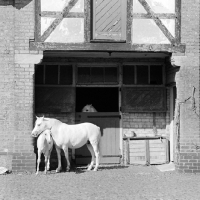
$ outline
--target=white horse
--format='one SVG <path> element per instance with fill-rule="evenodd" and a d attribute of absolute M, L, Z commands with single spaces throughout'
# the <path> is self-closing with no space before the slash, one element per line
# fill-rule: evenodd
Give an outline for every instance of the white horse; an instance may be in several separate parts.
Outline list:
<path fill-rule="evenodd" d="M 40 134 L 37 140 L 38 156 L 37 162 L 37 166 L 36 175 L 37 175 L 39 171 L 39 167 L 41 160 L 41 154 L 43 153 L 45 157 L 45 168 L 44 172 L 45 174 L 48 172 L 46 171 L 50 169 L 50 157 L 53 147 L 53 139 L 51 137 L 51 132 L 50 130 L 46 130 Z"/>
<path fill-rule="evenodd" d="M 96 155 L 96 164 L 94 170 L 95 171 L 97 171 L 99 166 L 100 154 L 100 144 L 101 136 L 100 127 L 97 126 L 91 123 L 82 123 L 74 125 L 70 125 L 63 123 L 60 121 L 56 119 L 51 118 L 37 117 L 37 119 L 35 123 L 35 126 L 31 134 L 34 137 L 36 137 L 46 130 L 49 129 L 51 130 L 51 134 L 54 142 L 57 153 L 58 161 L 58 167 L 55 172 L 60 172 L 61 170 L 61 157 L 60 153 L 61 149 L 63 149 L 67 162 L 67 171 L 71 170 L 70 169 L 70 164 L 68 156 L 68 148 L 74 149 L 79 148 L 86 144 L 92 156 L 92 159 L 90 165 L 89 165 L 87 170 L 91 170 L 94 164 L 94 159 Z"/>
<path fill-rule="evenodd" d="M 97 111 L 92 105 L 92 104 L 88 105 L 87 105 L 83 107 L 82 112 L 97 112 Z"/>

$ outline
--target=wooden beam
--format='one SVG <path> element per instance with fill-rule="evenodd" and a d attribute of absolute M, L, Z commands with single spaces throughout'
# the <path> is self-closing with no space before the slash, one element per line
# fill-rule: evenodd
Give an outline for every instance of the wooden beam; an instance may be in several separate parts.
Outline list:
<path fill-rule="evenodd" d="M 36 20 L 35 27 L 35 40 L 40 42 L 41 40 L 40 41 L 41 33 L 41 19 L 40 15 L 41 9 L 41 0 L 37 0 L 39 1 L 35 1 L 35 22 Z"/>
<path fill-rule="evenodd" d="M 34 42 L 30 42 L 30 50 L 56 50 L 77 51 L 102 51 L 106 52 L 110 51 L 115 52 L 115 51 L 119 52 L 124 51 L 129 51 L 136 52 L 134 51 L 141 52 L 171 52 L 175 53 L 177 52 L 181 53 L 185 53 L 185 45 L 183 44 L 178 45 L 164 44 L 133 44 L 133 45 L 126 43 L 67 43 L 62 43 Z"/>
<path fill-rule="evenodd" d="M 61 13 L 52 23 L 44 33 L 41 37 L 41 41 L 45 41 L 55 29 L 61 22 L 63 20 L 64 16 L 68 14 L 69 12 L 78 1 L 79 0 L 70 0 L 70 1 L 66 7 L 65 5 L 65 7 Z"/>
<path fill-rule="evenodd" d="M 92 23 L 91 20 L 91 4 L 90 0 L 84 0 L 84 11 L 85 15 L 84 20 L 84 36 L 85 42 L 90 42 L 92 29 L 91 24 Z"/>
<path fill-rule="evenodd" d="M 181 0 L 175 0 L 175 11 L 177 18 L 176 16 L 175 23 L 175 36 L 178 44 L 179 43 L 181 42 Z"/>
<path fill-rule="evenodd" d="M 155 14 L 152 10 L 149 5 L 146 1 L 147 0 L 138 0 L 144 8 L 154 21 L 163 33 L 168 39 L 171 43 L 172 44 L 176 44 L 176 40 L 175 39 L 172 35 L 168 30 L 164 24 L 162 22 Z"/>
<path fill-rule="evenodd" d="M 133 0 L 128 0 L 127 5 L 127 26 L 126 39 L 127 43 L 130 43 L 131 45 L 131 41 L 132 27 L 132 20 L 133 22 L 132 16 L 133 4 Z"/>
<path fill-rule="evenodd" d="M 163 19 L 176 19 L 177 17 L 177 15 L 172 13 L 173 14 L 165 13 L 158 13 L 160 14 L 154 13 L 154 15 L 156 18 Z M 150 13 L 144 14 L 146 13 L 133 13 L 132 16 L 134 19 L 152 19 L 152 17 Z"/>
<path fill-rule="evenodd" d="M 47 11 L 43 11 L 42 13 L 41 11 L 41 17 L 57 18 L 62 15 L 62 12 Z M 72 13 L 65 13 L 63 16 L 63 18 L 84 18 L 85 14 L 84 16 L 84 13 L 74 12 L 70 12 Z"/>

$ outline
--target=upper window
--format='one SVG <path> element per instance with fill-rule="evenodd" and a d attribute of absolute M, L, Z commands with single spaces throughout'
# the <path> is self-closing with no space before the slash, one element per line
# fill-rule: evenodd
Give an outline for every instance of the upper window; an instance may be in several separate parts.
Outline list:
<path fill-rule="evenodd" d="M 163 83 L 163 65 L 124 65 L 123 68 L 123 84 L 126 85 L 150 85 L 148 84 L 155 85 L 162 85 Z"/>
<path fill-rule="evenodd" d="M 36 65 L 35 70 L 35 84 L 39 84 L 44 85 L 42 84 L 49 85 L 72 85 L 72 66 L 70 65 Z"/>
<path fill-rule="evenodd" d="M 101 67 L 94 66 L 96 67 L 78 67 L 77 76 L 77 83 L 80 84 L 117 84 L 118 82 L 118 68 L 116 67 Z"/>
<path fill-rule="evenodd" d="M 126 11 L 126 1 L 124 0 L 114 0 L 110 1 L 100 0 L 96 0 L 94 1 L 93 2 L 93 40 L 97 40 L 102 41 L 100 40 L 107 41 L 125 41 L 126 39 L 126 16 L 127 18 Z"/>
<path fill-rule="evenodd" d="M 175 0 L 133 0 L 133 7 L 132 11 L 133 15 L 132 28 L 132 43 L 145 44 L 174 44 L 179 42 L 180 38 L 180 2 L 175 3 Z"/>

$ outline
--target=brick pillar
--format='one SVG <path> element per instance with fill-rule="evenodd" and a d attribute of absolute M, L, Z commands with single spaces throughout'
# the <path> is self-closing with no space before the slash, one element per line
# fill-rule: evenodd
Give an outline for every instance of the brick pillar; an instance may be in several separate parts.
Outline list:
<path fill-rule="evenodd" d="M 196 55 L 193 55 L 193 57 L 185 56 L 180 56 L 172 55 L 172 65 L 180 66 L 180 71 L 176 75 L 177 97 L 175 121 L 174 120 L 175 147 L 174 152 L 175 150 L 175 161 L 174 159 L 176 169 L 178 172 L 191 173 L 200 173 L 200 152 L 197 148 L 200 147 L 199 118 L 199 61 Z"/>
<path fill-rule="evenodd" d="M 34 104 L 34 65 L 39 63 L 43 56 L 42 52 L 35 52 L 35 54 L 15 54 L 15 89 L 14 93 L 15 97 L 15 124 L 14 141 L 13 150 L 12 171 L 35 171 L 36 161 L 36 155 L 34 152 L 34 148 L 32 143 L 33 141 L 31 135 L 30 135 L 33 128 Z"/>

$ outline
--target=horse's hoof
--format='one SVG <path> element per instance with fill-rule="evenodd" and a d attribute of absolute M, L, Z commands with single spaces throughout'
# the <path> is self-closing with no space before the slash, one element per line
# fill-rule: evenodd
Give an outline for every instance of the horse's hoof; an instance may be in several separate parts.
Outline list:
<path fill-rule="evenodd" d="M 70 168 L 69 170 L 67 167 L 66 172 L 70 172 Z"/>
<path fill-rule="evenodd" d="M 95 168 L 93 171 L 97 171 L 99 170 Z"/>
<path fill-rule="evenodd" d="M 36 172 L 35 175 L 38 175 L 38 172 Z"/>
<path fill-rule="evenodd" d="M 56 169 L 56 173 L 59 173 L 61 170 L 62 169 Z"/>

